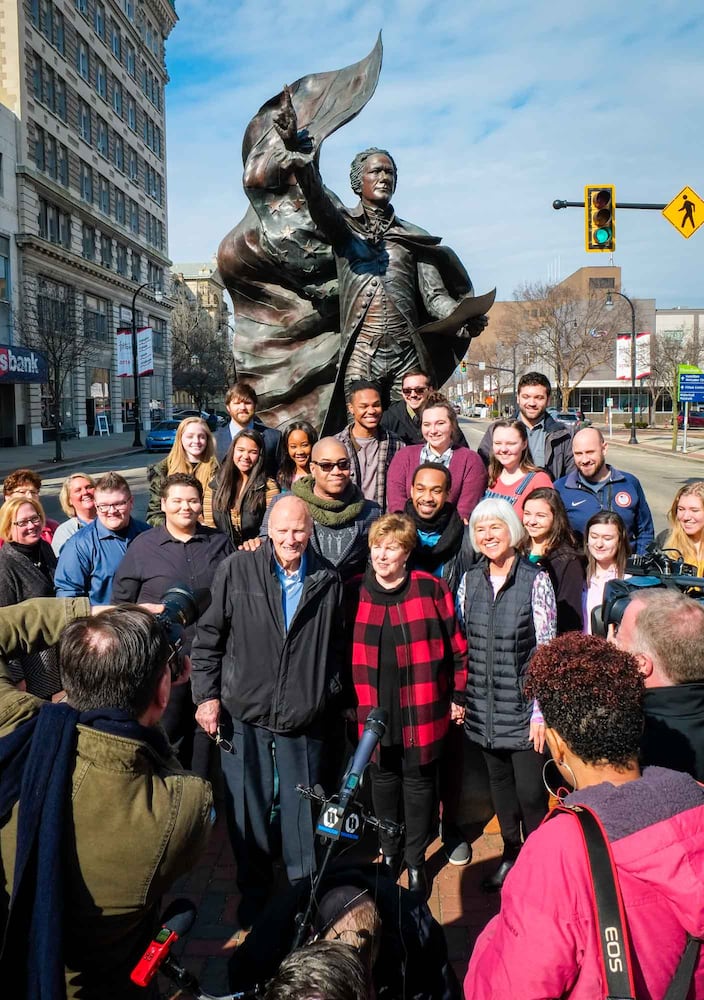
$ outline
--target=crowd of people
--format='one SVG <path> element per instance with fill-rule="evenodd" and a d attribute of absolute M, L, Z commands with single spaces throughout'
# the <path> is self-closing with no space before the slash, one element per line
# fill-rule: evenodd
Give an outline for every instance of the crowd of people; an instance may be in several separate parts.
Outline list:
<path fill-rule="evenodd" d="M 573 790 L 567 803 L 591 802 L 614 842 L 635 838 L 641 858 L 615 848 L 627 910 L 656 829 L 690 828 L 704 811 L 698 780 L 704 780 L 704 666 L 691 650 L 704 648 L 704 606 L 671 590 L 637 593 L 609 643 L 589 634 L 608 581 L 627 577 L 627 558 L 655 541 L 653 521 L 641 483 L 606 462 L 608 446 L 596 427 L 570 431 L 548 414 L 551 385 L 541 373 L 529 372 L 518 382 L 516 418 L 495 421 L 476 452 L 466 442 L 450 400 L 434 390 L 426 373 L 414 370 L 402 379 L 402 400 L 383 411 L 380 386 L 361 379 L 348 386 L 349 425 L 333 438 L 300 419 L 276 431 L 258 418 L 256 392 L 240 381 L 226 393 L 230 423 L 213 434 L 198 416 L 182 420 L 170 453 L 149 470 L 147 520 L 135 519 L 130 485 L 119 473 L 69 475 L 60 490 L 63 524 L 47 521 L 40 499 L 41 479 L 25 468 L 6 477 L 0 517 L 0 609 L 54 596 L 108 620 L 114 605 L 157 607 L 170 586 L 209 590 L 211 604 L 185 632 L 179 654 L 190 667 L 150 695 L 138 716 L 165 733 L 183 768 L 204 783 L 221 771 L 225 817 L 237 868 L 239 926 L 248 929 L 267 919 L 278 856 L 293 890 L 309 887 L 317 865 L 313 805 L 295 791 L 298 784 L 336 792 L 347 758 L 373 709 L 384 709 L 388 720 L 370 769 L 372 807 L 378 818 L 406 826 L 402 835 L 381 834 L 376 876 L 394 884 L 406 868 L 408 892 L 429 923 L 426 850 L 438 831 L 448 863 L 466 866 L 472 854 L 461 824 L 465 742 L 471 742 L 484 762 L 504 853 L 481 886 L 504 894 L 501 914 L 483 934 L 470 964 L 465 996 L 588 996 L 600 972 L 582 856 L 573 879 L 566 874 L 570 858 L 580 852 L 566 818 L 544 825 L 550 803 L 544 768 L 552 760 Z M 46 702 L 74 702 L 61 654 L 59 614 L 31 643 L 7 640 L 0 680 L 28 698 L 28 719 Z M 700 574 L 704 569 L 704 482 L 689 482 L 677 491 L 659 545 L 678 551 Z M 692 888 L 685 880 L 668 894 L 662 878 L 651 892 L 668 897 L 667 962 L 639 961 L 638 972 L 651 997 L 663 994 L 687 935 L 701 936 L 701 927 L 679 899 Z M 442 986 L 423 996 L 459 996 L 441 948 Z M 704 838 L 701 834 L 686 859 L 702 875 Z M 559 947 L 540 949 L 550 923 L 562 926 Z M 375 949 L 366 949 L 362 982 L 374 980 Z M 639 956 L 650 908 L 632 935 Z M 336 948 L 321 948 L 321 959 L 346 967 Z M 77 710 L 98 708 L 78 698 Z M 283 976 L 298 976 L 295 960 Z"/>

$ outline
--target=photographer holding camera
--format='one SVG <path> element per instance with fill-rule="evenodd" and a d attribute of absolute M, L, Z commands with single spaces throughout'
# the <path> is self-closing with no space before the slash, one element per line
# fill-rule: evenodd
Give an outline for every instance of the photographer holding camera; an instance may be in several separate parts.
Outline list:
<path fill-rule="evenodd" d="M 194 595 L 181 595 L 158 616 L 134 605 L 91 609 L 87 599 L 37 599 L 0 611 L 0 937 L 4 937 L 0 977 L 15 997 L 113 999 L 150 996 L 129 982 L 129 973 L 158 928 L 161 895 L 197 861 L 211 827 L 212 796 L 209 784 L 181 769 L 159 724 L 173 685 L 188 677 L 191 664 L 180 656 L 180 631 L 190 618 L 181 609 Z M 69 703 L 49 704 L 13 687 L 6 660 L 17 649 L 27 650 L 58 642 L 62 681 Z"/>

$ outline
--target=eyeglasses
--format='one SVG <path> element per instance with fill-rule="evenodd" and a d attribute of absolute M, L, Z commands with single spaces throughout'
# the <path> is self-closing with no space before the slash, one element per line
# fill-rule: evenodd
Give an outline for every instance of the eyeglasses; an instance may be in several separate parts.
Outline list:
<path fill-rule="evenodd" d="M 36 526 L 42 523 L 42 518 L 36 515 L 20 521 L 13 522 L 14 525 L 21 528 L 25 528 L 31 526 Z"/>
<path fill-rule="evenodd" d="M 120 512 L 126 508 L 130 502 L 129 499 L 115 503 L 104 504 L 96 504 L 96 509 L 100 514 L 105 514 L 113 510 Z"/>
<path fill-rule="evenodd" d="M 235 753 L 235 751 L 232 743 L 221 736 L 220 727 L 219 725 L 215 733 L 207 733 L 209 737 L 219 748 L 228 753 Z"/>
<path fill-rule="evenodd" d="M 35 489 L 31 488 L 18 488 L 9 493 L 10 498 L 24 496 L 36 498 L 39 496 L 39 491 Z"/>
<path fill-rule="evenodd" d="M 406 397 L 417 396 L 421 396 L 428 392 L 430 387 L 428 385 L 423 387 L 414 387 L 404 388 L 401 390 L 403 395 Z"/>
<path fill-rule="evenodd" d="M 312 461 L 311 465 L 317 465 L 324 473 L 328 473 L 337 468 L 341 471 L 346 471 L 350 469 L 350 462 L 349 458 L 342 458 L 335 461 L 326 460 L 318 461 Z"/>

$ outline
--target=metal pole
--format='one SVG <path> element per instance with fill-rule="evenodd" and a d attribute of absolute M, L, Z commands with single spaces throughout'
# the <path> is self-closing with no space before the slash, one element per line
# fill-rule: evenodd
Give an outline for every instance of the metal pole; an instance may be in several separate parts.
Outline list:
<path fill-rule="evenodd" d="M 134 395 L 134 437 L 132 446 L 141 448 L 143 446 L 140 434 L 140 404 L 137 343 L 136 318 L 136 300 L 139 293 L 146 287 L 151 287 L 151 283 L 147 282 L 139 286 L 135 291 L 132 298 L 131 312 L 132 326 L 132 349 L 133 371 Z"/>
<path fill-rule="evenodd" d="M 608 292 L 606 300 L 606 307 L 609 309 L 613 307 L 612 295 L 616 294 L 628 302 L 631 312 L 631 417 L 631 423 L 629 444 L 638 445 L 635 423 L 636 417 L 635 411 L 637 382 L 636 351 L 636 324 L 635 309 L 633 303 L 629 297 L 620 291 L 613 290 Z"/>

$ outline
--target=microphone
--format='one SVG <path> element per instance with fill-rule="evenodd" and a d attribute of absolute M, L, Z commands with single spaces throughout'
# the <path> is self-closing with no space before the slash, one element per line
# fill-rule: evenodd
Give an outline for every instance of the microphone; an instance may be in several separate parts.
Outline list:
<path fill-rule="evenodd" d="M 178 939 L 182 937 L 190 931 L 196 919 L 196 908 L 190 900 L 181 898 L 174 901 L 167 907 L 162 916 L 162 926 L 131 973 L 130 978 L 138 986 L 145 987 L 149 984 L 163 963 L 169 955 L 171 948 Z"/>
<path fill-rule="evenodd" d="M 369 712 L 361 738 L 345 775 L 339 794 L 339 802 L 338 809 L 340 813 L 344 812 L 356 794 L 362 775 L 386 729 L 388 718 L 388 714 L 384 709 L 374 708 Z"/>

